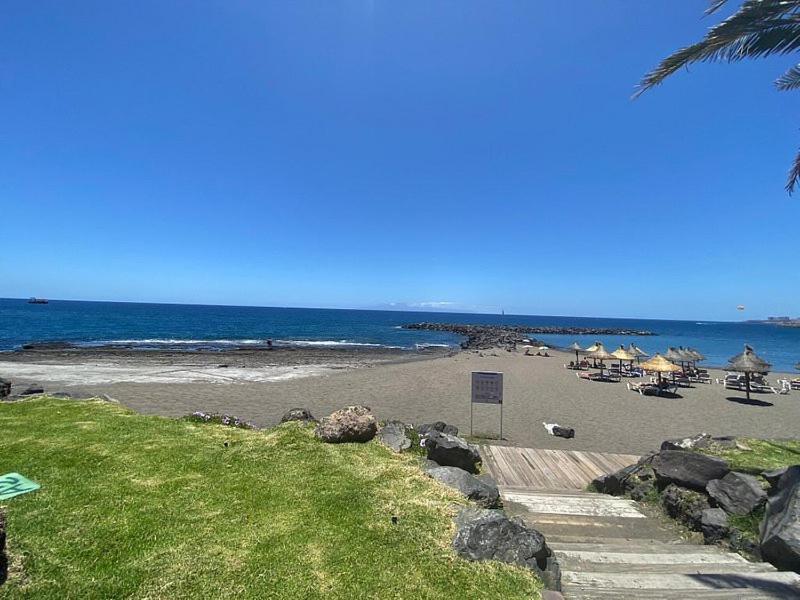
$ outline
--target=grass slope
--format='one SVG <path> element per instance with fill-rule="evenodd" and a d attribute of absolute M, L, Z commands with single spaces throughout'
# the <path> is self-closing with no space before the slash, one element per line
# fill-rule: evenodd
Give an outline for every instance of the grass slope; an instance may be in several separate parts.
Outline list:
<path fill-rule="evenodd" d="M 739 438 L 741 446 L 736 448 L 724 448 L 717 446 L 698 450 L 701 452 L 726 459 L 732 470 L 757 475 L 764 471 L 774 470 L 782 467 L 800 464 L 800 440 L 766 440 L 747 438 Z"/>
<path fill-rule="evenodd" d="M 0 474 L 15 470 L 43 485 L 41 490 L 6 501 L 11 561 L 9 580 L 0 589 L 1 598 L 235 597 L 284 598 L 398 598 L 469 597 L 538 598 L 541 583 L 530 572 L 498 563 L 471 563 L 457 557 L 450 547 L 453 505 L 462 499 L 421 474 L 414 456 L 396 455 L 376 443 L 329 445 L 318 442 L 307 428 L 291 423 L 269 431 L 252 431 L 137 415 L 115 404 L 41 398 L 0 405 Z"/>

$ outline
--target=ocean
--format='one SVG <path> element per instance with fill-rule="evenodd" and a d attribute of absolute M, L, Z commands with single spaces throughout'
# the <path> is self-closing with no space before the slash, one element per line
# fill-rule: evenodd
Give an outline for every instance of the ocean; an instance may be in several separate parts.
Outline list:
<path fill-rule="evenodd" d="M 83 346 L 123 345 L 140 349 L 222 350 L 239 346 L 260 347 L 270 338 L 276 344 L 304 346 L 379 346 L 412 349 L 434 346 L 458 346 L 461 338 L 451 333 L 404 330 L 402 324 L 425 321 L 429 322 L 477 324 L 622 328 L 653 331 L 657 336 L 599 336 L 609 350 L 633 342 L 649 353 L 663 352 L 670 346 L 690 346 L 706 354 L 708 366 L 722 366 L 748 343 L 778 371 L 791 372 L 800 359 L 800 329 L 753 323 L 482 314 L 221 306 L 68 301 L 54 300 L 45 305 L 28 304 L 25 299 L 0 299 L 0 351 L 12 351 L 32 342 L 67 342 Z M 535 335 L 551 346 L 567 346 L 576 340 L 586 348 L 598 336 Z"/>

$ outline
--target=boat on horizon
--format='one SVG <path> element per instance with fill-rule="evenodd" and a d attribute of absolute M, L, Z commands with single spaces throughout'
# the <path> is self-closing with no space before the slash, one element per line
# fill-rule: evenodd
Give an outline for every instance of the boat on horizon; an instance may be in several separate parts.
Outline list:
<path fill-rule="evenodd" d="M 48 300 L 43 298 L 32 297 L 28 299 L 28 303 L 31 304 L 48 304 L 49 302 Z"/>

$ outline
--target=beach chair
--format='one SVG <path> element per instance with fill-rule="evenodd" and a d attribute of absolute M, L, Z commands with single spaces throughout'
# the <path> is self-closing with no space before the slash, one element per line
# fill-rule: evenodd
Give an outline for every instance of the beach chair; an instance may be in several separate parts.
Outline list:
<path fill-rule="evenodd" d="M 795 390 L 800 390 L 800 378 L 796 378 L 792 380 L 791 379 L 790 385 L 791 383 L 791 388 Z"/>
<path fill-rule="evenodd" d="M 777 381 L 780 387 L 776 391 L 773 387 L 773 389 L 776 394 L 783 395 L 788 395 L 792 388 L 790 381 L 786 379 L 782 379 Z"/>

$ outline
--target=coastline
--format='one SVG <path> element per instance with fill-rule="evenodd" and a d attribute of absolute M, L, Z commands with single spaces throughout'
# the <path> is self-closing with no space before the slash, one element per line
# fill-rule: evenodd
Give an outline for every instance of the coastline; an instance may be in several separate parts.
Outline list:
<path fill-rule="evenodd" d="M 162 353 L 131 351 L 65 353 L 61 352 L 16 352 L 13 361 L 0 361 L 0 376 L 14 378 L 16 391 L 29 382 L 43 384 L 47 392 L 64 391 L 78 397 L 106 394 L 139 413 L 178 417 L 197 411 L 227 413 L 266 427 L 278 423 L 284 412 L 295 407 L 306 407 L 319 418 L 349 404 L 363 404 L 371 407 L 379 419 L 397 419 L 413 424 L 442 420 L 458 426 L 463 434 L 469 435 L 470 413 L 470 373 L 474 371 L 499 371 L 505 373 L 504 440 L 485 442 L 542 448 L 641 454 L 657 447 L 662 440 L 705 431 L 713 435 L 751 436 L 770 439 L 795 437 L 800 414 L 797 390 L 787 395 L 754 394 L 752 403 L 745 403 L 743 394 L 713 384 L 681 389 L 679 399 L 642 396 L 627 389 L 625 382 L 612 384 L 580 380 L 562 365 L 575 356 L 554 351 L 549 359 L 503 350 L 447 352 L 378 351 L 374 348 L 345 350 L 316 348 L 284 352 Z M 171 381 L 132 380 L 90 384 L 95 372 L 109 362 L 116 362 L 129 369 L 139 366 L 162 369 Z M 499 411 L 497 406 L 474 406 L 475 434 L 497 435 Z M 573 440 L 552 437 L 541 423 L 557 423 L 577 430 Z M 34 365 L 51 376 L 50 382 L 21 375 L 24 365 Z M 250 380 L 241 373 L 266 371 L 276 368 L 289 369 L 280 376 Z M 58 367 L 68 367 L 77 378 L 70 383 L 58 381 Z M 195 379 L 185 381 L 181 372 L 190 371 Z M 724 371 L 709 369 L 713 378 L 723 375 Z M 197 378 L 197 372 L 219 376 Z M 773 381 L 781 374 L 771 373 L 768 380 Z M 228 360 L 230 367 L 217 367 Z M 303 370 L 320 368 L 311 374 Z"/>

